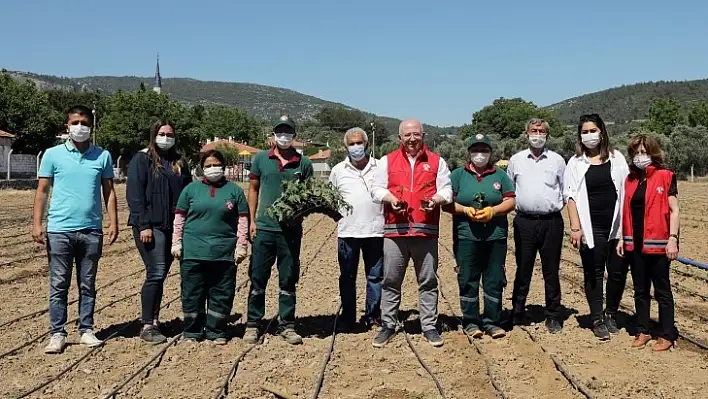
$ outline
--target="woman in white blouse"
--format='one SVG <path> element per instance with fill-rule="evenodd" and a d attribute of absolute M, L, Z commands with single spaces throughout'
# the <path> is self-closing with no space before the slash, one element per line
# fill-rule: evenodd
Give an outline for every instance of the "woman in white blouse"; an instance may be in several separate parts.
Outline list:
<path fill-rule="evenodd" d="M 629 169 L 624 156 L 617 150 L 612 149 L 604 122 L 597 113 L 580 116 L 578 127 L 578 142 L 575 155 L 569 160 L 564 174 L 565 190 L 564 194 L 566 199 L 571 228 L 570 242 L 574 247 L 579 249 L 584 273 L 584 287 L 591 314 L 593 334 L 601 340 L 608 340 L 612 334 L 620 333 L 616 321 L 616 315 L 625 285 L 627 267 L 614 249 L 621 236 L 623 185 Z M 605 268 L 608 272 L 607 291 L 607 307 L 603 313 L 603 285 Z"/>

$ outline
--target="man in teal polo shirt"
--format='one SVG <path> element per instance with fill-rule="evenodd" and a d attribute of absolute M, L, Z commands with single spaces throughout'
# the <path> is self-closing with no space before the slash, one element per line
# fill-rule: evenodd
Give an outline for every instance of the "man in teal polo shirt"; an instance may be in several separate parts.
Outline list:
<path fill-rule="evenodd" d="M 107 208 L 109 217 L 108 240 L 111 245 L 116 240 L 118 233 L 117 201 L 113 183 L 112 159 L 110 153 L 92 144 L 90 140 L 93 117 L 91 110 L 83 106 L 77 106 L 69 109 L 66 123 L 69 139 L 63 143 L 46 150 L 40 165 L 38 186 L 34 201 L 32 237 L 37 243 L 46 244 L 49 259 L 50 291 L 49 297 L 50 341 L 44 353 L 61 353 L 66 345 L 66 330 L 68 294 L 75 260 L 79 287 L 79 323 L 80 343 L 92 347 L 102 343 L 93 333 L 93 318 L 96 294 L 95 285 L 98 262 L 102 254 L 103 239 L 101 193 Z M 46 239 L 41 220 L 51 187 L 52 193 L 47 220 Z"/>
<path fill-rule="evenodd" d="M 249 296 L 247 326 L 244 338 L 245 343 L 254 344 L 258 342 L 260 322 L 265 312 L 265 289 L 271 273 L 272 264 L 277 260 L 279 280 L 279 333 L 289 344 L 301 344 L 303 339 L 294 331 L 295 321 L 296 287 L 299 277 L 299 260 L 302 236 L 302 225 L 298 223 L 295 227 L 285 226 L 266 214 L 266 210 L 281 196 L 283 181 L 310 178 L 314 175 L 311 161 L 297 152 L 292 146 L 296 131 L 296 124 L 289 116 L 282 116 L 275 122 L 273 130 L 275 145 L 270 150 L 257 153 L 252 160 L 248 198 L 251 224 L 249 233 L 253 243 L 250 270 L 251 291 Z"/>

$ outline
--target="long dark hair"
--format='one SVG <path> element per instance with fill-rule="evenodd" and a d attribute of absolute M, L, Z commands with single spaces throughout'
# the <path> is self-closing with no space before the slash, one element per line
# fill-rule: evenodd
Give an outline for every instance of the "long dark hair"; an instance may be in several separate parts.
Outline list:
<path fill-rule="evenodd" d="M 580 157 L 587 153 L 588 149 L 582 142 L 581 132 L 583 124 L 587 122 L 591 122 L 595 124 L 600 131 L 600 142 L 598 146 L 601 159 L 603 162 L 608 159 L 612 151 L 611 145 L 605 124 L 601 117 L 596 113 L 586 114 L 580 116 L 577 131 L 577 141 L 575 155 Z"/>
<path fill-rule="evenodd" d="M 168 120 L 157 120 L 152 126 L 150 134 L 150 138 L 147 151 L 153 163 L 154 172 L 156 173 L 161 167 L 162 169 L 163 158 L 156 144 L 156 138 L 160 128 L 164 126 L 170 126 L 175 132 L 174 124 Z M 176 151 L 176 146 L 174 146 L 165 152 L 163 150 L 164 159 L 171 163 L 172 171 L 175 173 L 179 173 L 184 166 L 184 162 Z"/>

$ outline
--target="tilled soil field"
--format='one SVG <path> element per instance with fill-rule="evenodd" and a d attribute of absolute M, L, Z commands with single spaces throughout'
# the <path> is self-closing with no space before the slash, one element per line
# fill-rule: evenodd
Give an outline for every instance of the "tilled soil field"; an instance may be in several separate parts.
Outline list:
<path fill-rule="evenodd" d="M 459 329 L 460 307 L 451 241 L 451 218 L 443 215 L 440 242 L 440 320 L 445 346 L 433 348 L 421 338 L 417 310 L 417 292 L 413 268 L 409 268 L 403 288 L 402 321 L 405 327 L 383 350 L 370 345 L 376 331 L 333 332 L 339 307 L 335 223 L 317 214 L 306 220 L 301 259 L 302 269 L 298 292 L 298 331 L 304 338 L 304 345 L 290 346 L 274 334 L 275 321 L 261 345 L 251 346 L 242 343 L 248 288 L 246 264 L 239 266 L 231 328 L 234 337 L 226 346 L 215 346 L 207 342 L 193 344 L 182 342 L 178 263 L 173 264 L 167 281 L 161 315 L 162 329 L 170 339 L 165 345 L 148 346 L 139 341 L 140 290 L 145 273 L 128 228 L 123 186 L 119 186 L 121 232 L 117 243 L 106 247 L 99 267 L 96 327 L 99 337 L 109 341 L 93 351 L 80 346 L 74 327 L 70 322 L 70 345 L 62 355 L 43 354 L 48 329 L 47 310 L 48 281 L 45 250 L 29 241 L 32 192 L 0 191 L 0 377 L 0 397 L 85 398 L 123 397 L 128 398 L 375 398 L 382 399 L 445 398 L 698 398 L 708 396 L 708 352 L 699 346 L 708 341 L 708 308 L 706 304 L 708 272 L 676 263 L 672 265 L 677 324 L 683 336 L 674 352 L 657 353 L 630 348 L 633 330 L 631 277 L 622 303 L 627 306 L 619 321 L 624 332 L 605 344 L 595 340 L 589 328 L 588 310 L 582 287 L 582 273 L 577 252 L 568 247 L 563 251 L 562 288 L 567 317 L 562 334 L 548 335 L 543 324 L 543 281 L 539 270 L 535 273 L 528 304 L 533 325 L 512 329 L 504 339 L 485 338 L 470 342 Z M 708 192 L 708 184 L 680 184 L 682 215 L 682 256 L 704 261 L 708 259 L 704 211 L 708 202 L 701 193 Z M 506 262 L 508 283 L 504 293 L 505 307 L 509 308 L 515 268 L 511 238 Z M 268 289 L 266 318 L 277 315 L 277 272 L 275 268 Z M 361 271 L 358 281 L 359 304 L 363 303 L 365 281 Z M 75 302 L 70 306 L 69 319 L 78 316 Z M 70 301 L 76 298 L 76 286 L 72 286 Z"/>

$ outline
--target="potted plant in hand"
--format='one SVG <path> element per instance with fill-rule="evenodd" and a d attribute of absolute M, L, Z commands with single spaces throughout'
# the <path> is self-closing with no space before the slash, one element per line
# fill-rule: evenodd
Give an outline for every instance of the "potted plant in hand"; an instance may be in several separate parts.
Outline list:
<path fill-rule="evenodd" d="M 343 216 L 341 212 L 352 212 L 352 207 L 343 198 L 340 192 L 332 185 L 328 181 L 314 178 L 301 180 L 297 179 L 283 182 L 283 188 L 281 196 L 266 211 L 267 215 L 286 225 L 292 226 L 300 224 L 305 217 L 315 213 L 323 214 L 338 222 Z"/>

